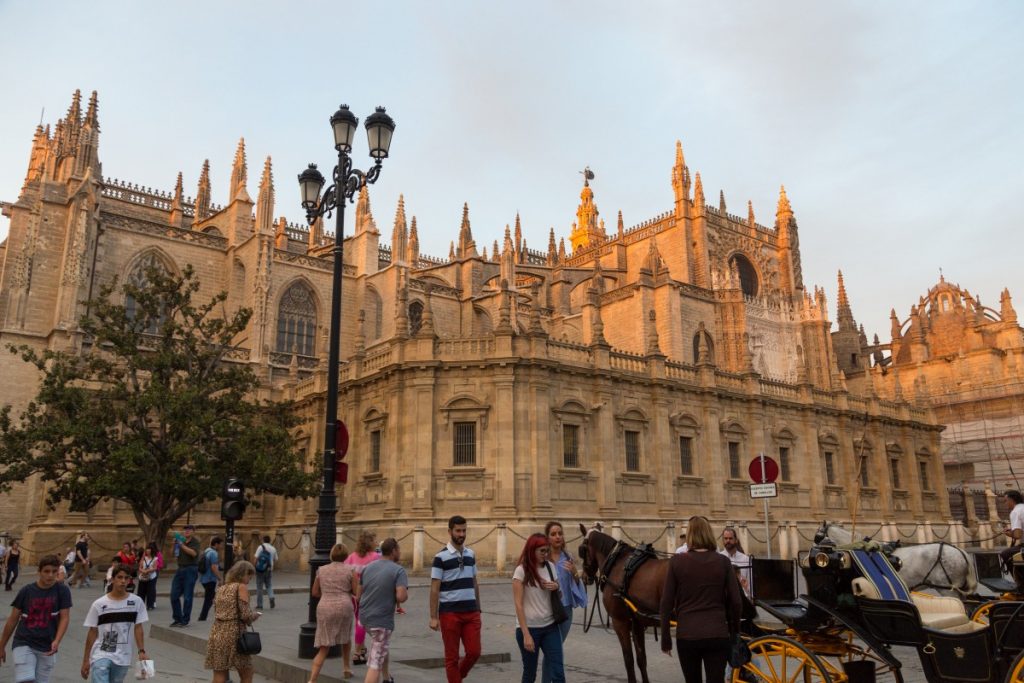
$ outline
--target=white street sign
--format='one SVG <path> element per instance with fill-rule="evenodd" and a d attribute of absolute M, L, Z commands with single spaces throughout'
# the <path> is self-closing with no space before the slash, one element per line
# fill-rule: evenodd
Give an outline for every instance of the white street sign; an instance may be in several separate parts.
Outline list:
<path fill-rule="evenodd" d="M 770 498 L 778 496 L 777 489 L 777 485 L 774 483 L 765 483 L 761 484 L 750 484 L 750 495 L 752 499 L 763 498 Z"/>

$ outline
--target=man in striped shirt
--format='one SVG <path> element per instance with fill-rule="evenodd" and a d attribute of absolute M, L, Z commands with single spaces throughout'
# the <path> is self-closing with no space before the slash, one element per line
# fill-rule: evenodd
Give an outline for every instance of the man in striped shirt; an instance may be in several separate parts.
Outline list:
<path fill-rule="evenodd" d="M 478 659 L 481 652 L 481 624 L 479 590 L 474 552 L 464 545 L 467 533 L 467 520 L 461 516 L 457 515 L 450 518 L 448 523 L 450 542 L 434 556 L 431 572 L 430 617 L 430 628 L 435 631 L 440 629 L 444 645 L 447 679 L 448 683 L 461 683 Z M 464 656 L 459 660 L 460 640 L 464 649 Z"/>

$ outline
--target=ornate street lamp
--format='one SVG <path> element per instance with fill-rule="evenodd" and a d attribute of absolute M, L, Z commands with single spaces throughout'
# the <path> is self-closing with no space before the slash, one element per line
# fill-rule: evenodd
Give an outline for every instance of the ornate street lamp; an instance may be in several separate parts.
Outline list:
<path fill-rule="evenodd" d="M 323 480 L 317 512 L 318 516 L 315 540 L 315 554 L 310 560 L 310 591 L 308 621 L 300 627 L 299 644 L 299 657 L 310 659 L 315 655 L 314 647 L 317 599 L 312 596 L 312 587 L 318 568 L 330 562 L 329 555 L 335 542 L 337 529 L 336 521 L 337 503 L 335 489 L 336 445 L 341 324 L 344 222 L 346 200 L 351 203 L 361 188 L 376 181 L 380 173 L 383 159 L 387 158 L 395 123 L 381 106 L 365 120 L 371 157 L 375 160 L 372 168 L 366 172 L 353 168 L 350 156 L 354 136 L 359 122 L 344 103 L 330 118 L 338 160 L 333 172 L 333 183 L 321 194 L 326 179 L 313 163 L 298 176 L 302 203 L 310 226 L 319 218 L 336 210 L 336 230 L 333 251 L 333 269 L 325 427 L 323 458 Z"/>

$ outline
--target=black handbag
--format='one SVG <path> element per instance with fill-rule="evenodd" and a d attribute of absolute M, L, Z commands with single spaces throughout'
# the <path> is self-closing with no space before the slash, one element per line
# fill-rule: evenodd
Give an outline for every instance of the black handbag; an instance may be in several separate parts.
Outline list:
<path fill-rule="evenodd" d="M 260 654 L 262 647 L 261 641 L 259 633 L 255 631 L 251 624 L 248 625 L 248 630 L 246 630 L 246 625 L 241 618 L 239 591 L 236 591 L 236 601 L 238 620 L 242 625 L 243 629 L 236 641 L 236 650 L 238 654 L 247 655 L 255 655 Z"/>
<path fill-rule="evenodd" d="M 560 588 L 549 592 L 553 617 L 553 625 L 560 625 L 569 619 L 569 613 L 563 604 L 562 599 L 562 594 Z M 551 565 L 545 561 L 545 565 L 552 581 L 557 581 L 551 569 Z"/>

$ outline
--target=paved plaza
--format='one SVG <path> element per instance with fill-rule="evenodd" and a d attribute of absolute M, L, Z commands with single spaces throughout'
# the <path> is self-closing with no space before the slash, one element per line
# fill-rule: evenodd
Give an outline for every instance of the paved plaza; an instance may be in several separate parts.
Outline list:
<path fill-rule="evenodd" d="M 256 662 L 256 682 L 306 683 L 310 663 L 297 657 L 298 628 L 306 616 L 306 575 L 288 572 L 275 572 L 275 583 L 279 589 L 276 609 L 270 610 L 265 600 L 262 618 L 256 623 L 265 647 Z M 429 581 L 424 577 L 411 577 L 407 613 L 397 618 L 392 653 L 392 673 L 397 683 L 444 683 L 441 636 L 428 628 Z M 167 596 L 170 580 L 163 578 L 156 610 L 151 612 L 146 641 L 147 652 L 154 658 L 160 680 L 182 682 L 209 681 L 211 677 L 202 667 L 209 624 L 195 621 L 202 601 L 198 597 L 194 606 L 192 625 L 184 629 L 170 629 L 171 612 Z M 482 579 L 483 625 L 483 659 L 466 680 L 499 683 L 518 681 L 522 669 L 514 638 L 515 622 L 510 581 L 495 577 Z M 602 683 L 625 680 L 618 642 L 613 633 L 596 625 L 585 635 L 582 629 L 582 610 L 575 610 L 573 629 L 566 644 L 566 679 L 575 683 Z M 86 631 L 82 624 L 90 603 L 101 593 L 96 580 L 91 588 L 73 589 L 72 623 L 61 649 L 55 680 L 61 682 L 80 680 L 79 672 Z M 649 673 L 653 682 L 682 681 L 677 659 L 662 656 L 652 635 L 648 636 Z M 923 683 L 924 679 L 914 651 L 897 648 L 907 683 Z M 329 660 L 320 679 L 325 683 L 341 683 L 341 659 Z M 0 683 L 12 680 L 11 658 L 0 670 Z M 356 665 L 354 681 L 361 681 L 366 668 Z"/>

